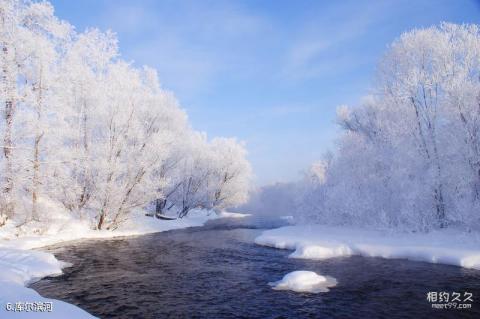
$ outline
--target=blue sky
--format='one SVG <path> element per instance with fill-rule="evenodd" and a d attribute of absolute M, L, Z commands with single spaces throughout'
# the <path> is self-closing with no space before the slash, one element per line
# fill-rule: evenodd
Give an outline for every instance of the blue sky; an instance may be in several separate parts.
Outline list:
<path fill-rule="evenodd" d="M 148 65 L 157 68 L 163 87 L 173 91 L 188 114 L 194 129 L 208 132 L 208 136 L 230 136 L 246 142 L 258 185 L 281 181 L 292 181 L 299 177 L 299 173 L 328 150 L 335 148 L 335 137 L 338 132 L 335 123 L 335 108 L 341 104 L 355 105 L 368 92 L 375 74 L 375 65 L 391 42 L 403 32 L 416 27 L 425 27 L 445 21 L 460 23 L 480 23 L 480 2 L 475 0 L 395 1 L 304 1 L 259 0 L 255 1 L 105 0 L 85 0 L 79 1 L 53 0 L 56 14 L 76 26 L 77 30 L 82 31 L 87 27 L 97 27 L 103 30 L 110 29 L 117 33 L 122 57 L 139 65 Z"/>

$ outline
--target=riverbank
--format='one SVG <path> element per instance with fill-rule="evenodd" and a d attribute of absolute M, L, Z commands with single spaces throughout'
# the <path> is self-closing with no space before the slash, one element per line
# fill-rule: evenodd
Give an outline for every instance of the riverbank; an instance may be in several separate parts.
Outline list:
<path fill-rule="evenodd" d="M 400 233 L 349 228 L 333 227 L 318 225 L 297 225 L 268 230 L 254 240 L 257 244 L 274 248 L 295 250 L 289 257 L 307 259 L 324 259 L 357 255 L 368 257 L 379 257 L 391 259 L 404 259 L 458 266 L 466 268 L 480 269 L 480 234 L 460 232 L 453 229 L 449 229 L 427 233 Z"/>
<path fill-rule="evenodd" d="M 2 288 L 0 292 L 0 318 L 7 318 L 95 318 L 76 306 L 57 300 L 44 298 L 32 289 L 25 286 L 44 277 L 62 275 L 62 269 L 71 265 L 58 260 L 50 253 L 34 250 L 45 246 L 82 239 L 92 239 L 134 236 L 198 226 L 201 226 L 210 219 L 229 217 L 238 218 L 241 214 L 222 213 L 219 217 L 212 212 L 200 211 L 195 211 L 186 218 L 174 220 L 160 220 L 145 216 L 144 211 L 137 211 L 136 216 L 123 225 L 118 231 L 97 231 L 89 229 L 88 225 L 80 222 L 76 223 L 66 223 L 54 231 L 50 231 L 41 235 L 32 235 L 20 237 L 12 236 L 13 232 L 7 229 L 3 230 L 0 240 L 0 284 Z M 52 311 L 41 311 L 38 309 L 48 310 L 51 305 Z"/>

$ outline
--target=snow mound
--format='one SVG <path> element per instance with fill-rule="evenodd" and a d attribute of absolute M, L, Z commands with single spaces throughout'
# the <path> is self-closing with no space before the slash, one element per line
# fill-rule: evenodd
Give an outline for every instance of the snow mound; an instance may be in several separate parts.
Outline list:
<path fill-rule="evenodd" d="M 289 256 L 293 258 L 316 259 L 326 259 L 336 257 L 345 256 L 343 257 L 351 256 L 353 253 L 352 249 L 348 246 L 344 244 L 317 246 L 319 245 L 309 245 L 301 244 L 296 247 L 296 250 Z"/>
<path fill-rule="evenodd" d="M 225 211 L 221 211 L 218 215 L 219 218 L 243 218 L 251 216 L 251 214 L 239 213 Z"/>
<path fill-rule="evenodd" d="M 336 286 L 337 282 L 333 277 L 327 276 L 321 276 L 314 272 L 310 271 L 294 271 L 284 276 L 280 281 L 269 283 L 275 290 L 290 290 L 296 292 L 307 292 L 311 293 L 328 292 L 330 288 Z"/>
<path fill-rule="evenodd" d="M 337 257 L 347 257 L 353 255 L 359 255 L 368 257 L 399 258 L 425 262 L 445 264 L 480 270 L 480 240 L 475 235 L 454 230 L 444 230 L 427 233 L 396 233 L 350 228 L 332 227 L 320 225 L 299 225 L 283 227 L 264 232 L 254 240 L 257 244 L 281 249 L 290 249 L 295 251 L 289 256 L 293 258 L 316 259 L 325 259 Z"/>
<path fill-rule="evenodd" d="M 27 285 L 30 281 L 50 275 L 58 275 L 62 273 L 62 268 L 69 264 L 57 260 L 52 254 L 38 251 L 30 251 L 15 249 L 0 249 L 0 282 L 6 281 L 10 281 L 20 285 Z"/>

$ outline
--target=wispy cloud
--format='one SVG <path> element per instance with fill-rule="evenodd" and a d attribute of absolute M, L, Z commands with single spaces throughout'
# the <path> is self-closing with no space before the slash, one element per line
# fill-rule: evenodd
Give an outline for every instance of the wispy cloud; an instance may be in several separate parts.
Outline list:
<path fill-rule="evenodd" d="M 374 28 L 382 14 L 385 14 L 384 4 L 377 2 L 373 5 L 369 5 L 364 2 L 345 2 L 339 5 L 329 7 L 313 19 L 306 19 L 305 23 L 286 52 L 282 73 L 286 77 L 295 80 L 300 80 L 327 75 L 349 69 L 358 62 L 358 52 L 348 49 L 350 43 L 357 41 L 367 34 L 371 28 Z"/>
<path fill-rule="evenodd" d="M 120 39 L 127 44 L 128 50 L 124 51 L 125 57 L 151 64 L 158 69 L 160 78 L 167 79 L 169 86 L 184 95 L 193 95 L 200 90 L 208 90 L 210 86 L 215 84 L 216 77 L 222 72 L 241 72 L 240 61 L 248 58 L 243 41 L 258 41 L 262 32 L 270 27 L 267 19 L 249 11 L 245 8 L 232 2 L 174 1 L 159 4 L 153 1 L 141 4 L 118 2 L 113 2 L 105 12 L 103 19 L 105 24 L 118 31 L 127 39 Z M 135 42 L 135 46 L 128 46 L 129 41 Z"/>

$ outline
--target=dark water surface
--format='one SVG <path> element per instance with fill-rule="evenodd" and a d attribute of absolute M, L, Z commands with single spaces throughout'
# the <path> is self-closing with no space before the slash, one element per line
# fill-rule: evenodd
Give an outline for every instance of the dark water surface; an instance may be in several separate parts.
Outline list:
<path fill-rule="evenodd" d="M 73 263 L 73 267 L 65 269 L 63 276 L 46 278 L 30 286 L 44 296 L 62 300 L 76 305 L 101 318 L 346 318 L 480 318 L 480 271 L 465 269 L 458 267 L 407 261 L 357 257 L 338 258 L 322 261 L 312 261 L 286 258 L 290 252 L 255 245 L 252 240 L 263 231 L 247 223 L 223 220 L 211 223 L 206 226 L 142 236 L 112 240 L 94 240 L 49 248 L 59 259 Z M 272 290 L 268 283 L 280 279 L 287 273 L 296 270 L 311 270 L 323 275 L 334 276 L 339 284 L 326 293 L 311 294 Z M 428 292 L 468 292 L 473 294 L 474 302 L 470 310 L 433 310 L 426 297 Z"/>

